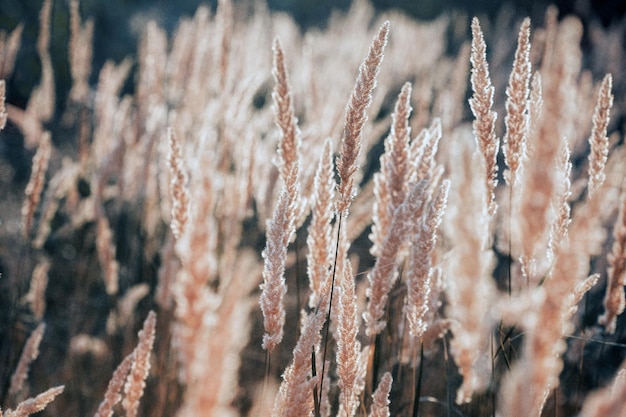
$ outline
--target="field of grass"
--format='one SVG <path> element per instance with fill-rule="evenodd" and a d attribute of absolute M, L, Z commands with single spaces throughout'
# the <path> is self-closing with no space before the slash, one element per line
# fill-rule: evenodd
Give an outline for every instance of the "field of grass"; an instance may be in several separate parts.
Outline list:
<path fill-rule="evenodd" d="M 365 2 L 357 0 L 347 12 L 334 14 L 324 28 L 300 29 L 288 15 L 268 11 L 264 5 L 220 0 L 216 11 L 201 6 L 192 18 L 182 19 L 171 37 L 154 22 L 146 23 L 137 56 L 103 65 L 92 83 L 93 21 L 82 19 L 78 1 L 69 1 L 69 65 L 72 81 L 70 92 L 59 93 L 51 54 L 50 0 L 42 8 L 36 49 L 23 51 L 38 56 L 42 72 L 26 104 L 9 101 L 11 80 L 18 75 L 22 26 L 0 36 L 0 123 L 0 415 L 159 416 L 502 416 L 626 416 L 626 324 L 622 316 L 626 278 L 626 155 L 622 136 L 626 119 L 625 24 L 605 28 L 547 9 L 540 21 L 519 18 L 505 8 L 494 22 L 452 12 L 429 22 L 417 22 L 398 12 L 377 13 Z M 59 108 L 59 94 L 68 100 Z"/>

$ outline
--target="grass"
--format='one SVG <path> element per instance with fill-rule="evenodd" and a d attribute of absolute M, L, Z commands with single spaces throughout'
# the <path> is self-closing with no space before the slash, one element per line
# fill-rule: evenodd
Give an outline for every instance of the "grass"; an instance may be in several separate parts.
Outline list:
<path fill-rule="evenodd" d="M 37 50 L 21 52 L 39 55 L 43 73 L 24 107 L 11 101 L 11 81 L 21 70 L 17 53 L 21 31 L 0 37 L 0 78 L 6 79 L 6 109 L 0 107 L 3 153 L 1 160 L 0 331 L 2 410 L 6 416 L 40 415 L 243 416 L 595 416 L 624 414 L 624 267 L 626 234 L 623 159 L 624 81 L 622 55 L 602 53 L 620 45 L 613 34 L 567 16 L 558 21 L 555 8 L 533 23 L 503 12 L 496 23 L 449 14 L 431 22 L 416 22 L 397 12 L 378 15 L 367 4 L 357 1 L 347 13 L 333 16 L 325 29 L 300 30 L 288 16 L 269 13 L 259 5 L 247 16 L 242 5 L 223 0 L 214 13 L 202 7 L 170 36 L 155 24 L 147 25 L 137 57 L 91 69 L 92 24 L 81 20 L 79 3 L 72 2 L 69 60 L 73 82 L 71 92 L 58 91 L 49 55 L 50 1 L 43 4 Z M 55 97 L 67 94 L 67 103 L 58 109 Z M 129 78 L 135 88 L 121 94 Z M 581 51 L 583 35 L 592 45 Z"/>

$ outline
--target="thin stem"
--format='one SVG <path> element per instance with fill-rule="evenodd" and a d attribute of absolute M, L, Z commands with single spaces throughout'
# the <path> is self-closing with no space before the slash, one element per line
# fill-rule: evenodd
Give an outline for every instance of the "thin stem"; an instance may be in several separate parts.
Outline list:
<path fill-rule="evenodd" d="M 495 382 L 496 377 L 495 373 L 496 365 L 496 360 L 494 352 L 494 338 L 490 338 L 490 347 L 492 364 L 491 383 L 491 387 L 490 392 L 491 390 L 492 412 L 492 417 L 496 416 L 495 410 L 496 408 L 496 395 L 495 391 L 496 381 Z"/>
<path fill-rule="evenodd" d="M 294 241 L 296 261 L 295 264 L 296 298 L 296 304 L 298 315 L 302 314 L 301 313 L 301 302 L 300 298 L 301 292 L 299 275 L 300 267 L 300 255 L 298 242 L 298 238 L 297 233 Z M 296 326 L 296 340 L 298 340 L 300 336 L 300 326 Z"/>
<path fill-rule="evenodd" d="M 332 305 L 335 281 L 337 265 L 337 261 L 339 250 L 340 239 L 341 235 L 341 228 L 343 216 L 343 212 L 340 211 L 338 219 L 337 236 L 335 252 L 332 275 L 332 280 L 330 290 L 330 294 L 329 305 L 327 315 L 327 320 L 325 336 L 324 343 L 324 347 L 322 357 L 322 370 L 320 380 L 320 391 L 318 400 L 321 404 L 321 399 L 322 391 L 325 369 L 326 359 L 325 361 L 328 345 L 330 325 L 330 314 L 332 309 Z"/>
<path fill-rule="evenodd" d="M 261 409 L 264 410 L 265 408 L 265 400 L 267 389 L 269 382 L 270 370 L 271 354 L 269 350 L 265 350 L 266 353 L 265 358 L 265 364 L 264 377 L 262 389 L 261 404 Z"/>
<path fill-rule="evenodd" d="M 313 388 L 314 410 L 314 417 L 321 417 L 321 406 L 320 408 L 321 401 L 321 397 L 323 389 L 322 385 L 320 383 L 319 396 L 318 395 L 318 387 L 316 384 Z M 312 373 L 312 377 L 315 378 L 317 374 L 316 369 L 316 363 L 315 348 L 313 345 L 311 353 Z"/>
<path fill-rule="evenodd" d="M 508 288 L 507 287 L 509 299 L 512 294 L 511 274 L 512 262 L 512 222 L 513 209 L 512 205 L 513 201 L 513 195 L 514 187 L 511 185 L 509 193 L 509 213 L 508 220 L 509 224 L 508 230 L 509 228 L 508 251 L 509 254 L 508 259 L 507 278 Z"/>
<path fill-rule="evenodd" d="M 419 400 L 421 392 L 423 375 L 424 348 L 423 340 L 420 343 L 420 359 L 419 366 L 417 369 L 417 382 L 415 390 L 413 409 L 412 417 L 418 417 L 419 411 L 420 402 Z"/>
<path fill-rule="evenodd" d="M 451 412 L 453 405 L 452 395 L 452 391 L 450 388 L 450 376 L 451 370 L 449 357 L 448 352 L 448 348 L 446 339 L 446 335 L 442 339 L 444 349 L 444 353 L 446 373 L 446 394 L 447 416 L 451 417 Z"/>

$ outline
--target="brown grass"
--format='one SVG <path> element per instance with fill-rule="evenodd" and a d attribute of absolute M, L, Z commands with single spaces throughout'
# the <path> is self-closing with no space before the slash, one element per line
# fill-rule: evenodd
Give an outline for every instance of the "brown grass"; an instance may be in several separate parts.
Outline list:
<path fill-rule="evenodd" d="M 581 57 L 582 24 L 549 8 L 544 22 L 507 18 L 495 25 L 450 14 L 430 23 L 416 22 L 396 12 L 377 16 L 367 4 L 357 1 L 347 13 L 335 15 L 324 30 L 301 31 L 289 17 L 259 9 L 247 17 L 240 5 L 222 0 L 215 14 L 203 6 L 170 36 L 154 23 L 147 25 L 136 61 L 106 62 L 90 86 L 92 22 L 82 23 L 77 1 L 70 2 L 72 88 L 65 109 L 55 109 L 54 70 L 50 58 L 50 0 L 43 3 L 37 53 L 43 72 L 25 109 L 13 102 L 10 88 L 22 26 L 0 38 L 0 96 L 1 139 L 22 141 L 32 171 L 3 182 L 0 300 L 3 416 L 24 416 L 43 410 L 41 415 L 218 416 L 575 416 L 619 415 L 624 412 L 624 339 L 625 196 L 623 182 L 626 153 L 621 136 L 625 111 L 623 62 Z M 121 96 L 122 87 L 133 70 L 135 91 Z M 0 172 L 15 174 L 13 161 L 2 158 Z M 501 28 L 520 27 L 517 36 Z M 589 42 L 606 36 L 598 29 Z"/>

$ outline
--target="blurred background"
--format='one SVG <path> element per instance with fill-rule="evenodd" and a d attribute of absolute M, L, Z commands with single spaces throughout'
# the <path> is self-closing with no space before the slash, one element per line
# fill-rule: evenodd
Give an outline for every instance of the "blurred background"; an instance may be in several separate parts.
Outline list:
<path fill-rule="evenodd" d="M 217 1 L 187 0 L 81 0 L 80 7 L 83 19 L 92 18 L 95 25 L 92 82 L 107 58 L 118 62 L 127 56 L 135 56 L 139 38 L 148 20 L 154 20 L 170 33 L 174 31 L 180 18 L 186 16 L 192 16 L 199 5 L 208 3 L 215 9 Z M 608 27 L 618 25 L 626 11 L 626 1 L 622 0 L 516 0 L 505 2 L 494 0 L 372 0 L 372 4 L 379 11 L 398 9 L 419 20 L 433 20 L 443 13 L 463 13 L 470 17 L 474 15 L 492 20 L 500 13 L 512 13 L 519 16 L 528 16 L 541 22 L 547 5 L 554 4 L 559 8 L 561 15 L 575 14 L 587 25 L 593 22 Z M 8 102 L 24 109 L 33 86 L 37 84 L 40 71 L 40 66 L 35 48 L 38 29 L 38 18 L 42 0 L 0 0 L 0 31 L 9 32 L 22 22 L 24 26 L 22 45 L 17 60 L 15 72 L 7 82 Z M 57 91 L 57 106 L 63 106 L 70 83 L 69 69 L 67 60 L 68 28 L 68 0 L 56 0 L 53 4 L 51 55 L 55 72 Z M 289 13 L 302 28 L 323 27 L 332 14 L 349 9 L 352 0 L 267 0 L 266 4 L 270 10 Z M 254 2 L 246 0 L 252 10 Z"/>
<path fill-rule="evenodd" d="M 536 27 L 542 25 L 546 8 L 550 3 L 558 6 L 561 16 L 573 14 L 580 18 L 586 29 L 583 38 L 585 68 L 593 67 L 595 59 L 598 70 L 605 71 L 604 61 L 595 58 L 600 54 L 590 54 L 592 28 L 604 27 L 621 40 L 620 45 L 626 45 L 626 25 L 623 18 L 626 13 L 626 0 L 554 0 L 521 0 L 505 2 L 490 0 L 370 0 L 376 9 L 381 12 L 393 9 L 401 10 L 418 20 L 432 20 L 444 14 L 455 14 L 468 17 L 479 16 L 487 37 L 499 32 L 489 30 L 488 25 L 494 25 L 499 16 L 506 15 L 501 21 L 512 21 L 511 16 L 530 16 Z M 214 11 L 218 1 L 182 0 L 80 0 L 80 12 L 83 20 L 94 19 L 94 41 L 91 84 L 95 85 L 101 68 L 107 59 L 116 62 L 137 55 L 137 45 L 149 21 L 154 20 L 170 34 L 174 32 L 181 17 L 192 17 L 199 5 L 210 4 Z M 21 109 L 25 108 L 33 88 L 40 82 L 41 66 L 36 49 L 42 0 L 0 0 L 0 33 L 10 33 L 20 23 L 24 24 L 15 70 L 7 80 L 7 102 Z M 26 256 L 16 257 L 14 251 L 22 245 L 21 240 L 9 243 L 6 232 L 8 213 L 18 214 L 32 161 L 33 151 L 24 149 L 21 132 L 10 122 L 0 137 L 0 221 L 5 221 L 0 226 L 0 272 L 7 283 L 6 264 L 21 262 Z M 241 14 L 260 7 L 291 15 L 303 30 L 316 27 L 324 28 L 332 14 L 348 11 L 352 0 L 232 0 L 245 6 L 237 9 Z M 71 84 L 67 50 L 69 37 L 69 0 L 53 0 L 50 50 L 56 86 L 56 118 L 60 119 L 64 113 Z M 615 100 L 623 100 L 625 88 L 624 79 L 615 72 Z M 127 219 L 124 213 L 116 219 L 118 230 L 123 230 L 136 219 Z M 49 298 L 60 303 L 68 289 L 64 287 Z M 133 92 L 133 74 L 126 81 L 124 94 Z M 66 139 L 66 135 L 53 135 L 57 148 Z M 462 38 L 469 39 L 469 24 L 454 29 L 467 34 Z M 0 315 L 0 323 L 11 323 L 4 318 L 10 312 L 2 311 Z M 626 121 L 615 116 L 614 125 L 625 126 Z M 596 48 L 610 54 L 609 49 L 595 42 Z M 608 356 L 610 348 L 600 344 L 599 348 Z M 608 362 L 600 360 L 591 360 L 600 367 Z M 103 303 L 102 299 L 96 297 L 88 302 Z M 7 329 L 11 326 L 0 326 L 0 336 Z M 6 364 L 2 360 L 2 346 L 0 346 L 0 364 Z M 111 306 L 91 305 L 105 310 Z M 511 27 L 512 39 L 518 27 Z M 590 312 L 589 317 L 597 318 L 597 312 Z M 57 127 L 58 119 L 49 123 Z M 29 270 L 26 266 L 20 265 L 20 270 Z M 4 349 L 12 350 L 5 342 Z M 18 329 L 23 334 L 28 333 L 23 329 Z M 8 297 L 5 292 L 0 298 Z M 497 90 L 503 92 L 499 84 Z"/>

